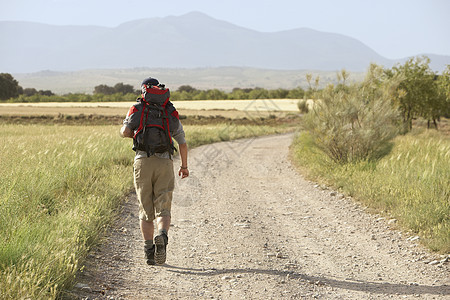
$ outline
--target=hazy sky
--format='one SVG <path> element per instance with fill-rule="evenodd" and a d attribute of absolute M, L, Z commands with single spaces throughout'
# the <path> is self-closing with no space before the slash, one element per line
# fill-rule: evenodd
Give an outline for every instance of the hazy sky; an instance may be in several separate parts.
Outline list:
<path fill-rule="evenodd" d="M 131 20 L 156 17 L 177 16 L 193 11 L 200 11 L 214 18 L 227 21 L 240 26 L 260 31 L 271 32 L 306 27 L 321 31 L 339 33 L 356 38 L 387 58 L 398 58 L 425 53 L 450 55 L 450 0 L 278 0 L 274 1 L 262 0 L 226 0 L 222 1 L 208 0 L 80 0 L 0 0 L 0 21 L 11 20 L 31 21 L 59 25 L 98 25 L 112 27 Z"/>

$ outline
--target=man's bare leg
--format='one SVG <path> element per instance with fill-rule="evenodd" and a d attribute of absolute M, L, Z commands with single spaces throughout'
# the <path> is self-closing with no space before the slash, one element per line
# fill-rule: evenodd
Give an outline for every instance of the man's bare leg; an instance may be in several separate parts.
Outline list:
<path fill-rule="evenodd" d="M 154 232 L 154 225 L 153 221 L 150 221 L 140 220 L 140 226 L 142 234 L 144 241 L 151 240 L 151 241 L 153 240 Z"/>
<path fill-rule="evenodd" d="M 156 221 L 157 223 L 158 234 L 162 230 L 164 230 L 166 234 L 167 234 L 170 228 L 171 218 L 170 216 L 161 216 L 163 217 L 158 217 Z"/>

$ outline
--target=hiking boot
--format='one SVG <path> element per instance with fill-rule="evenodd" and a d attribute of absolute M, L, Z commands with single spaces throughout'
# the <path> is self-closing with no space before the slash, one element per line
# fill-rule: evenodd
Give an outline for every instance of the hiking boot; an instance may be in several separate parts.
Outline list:
<path fill-rule="evenodd" d="M 168 238 L 167 234 L 163 233 L 162 233 L 154 237 L 155 244 L 155 248 L 154 257 L 156 264 L 161 265 L 165 263 L 166 259 L 166 247 L 168 243 Z"/>
<path fill-rule="evenodd" d="M 147 260 L 147 264 L 150 265 L 155 265 L 155 260 L 154 256 L 155 252 L 155 245 L 154 245 L 150 248 L 144 248 L 145 252 L 145 255 Z"/>

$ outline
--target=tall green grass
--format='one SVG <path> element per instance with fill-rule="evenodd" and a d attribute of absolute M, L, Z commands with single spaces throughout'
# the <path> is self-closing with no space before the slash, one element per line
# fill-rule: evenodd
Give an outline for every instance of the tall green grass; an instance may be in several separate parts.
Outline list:
<path fill-rule="evenodd" d="M 346 164 L 339 164 L 334 162 L 314 145 L 313 140 L 308 133 L 301 133 L 293 143 L 292 149 L 295 159 L 300 167 L 307 173 L 309 177 L 321 180 L 364 202 L 367 206 L 392 217 L 396 218 L 401 226 L 421 236 L 423 243 L 433 250 L 445 253 L 450 252 L 450 139 L 438 132 L 426 131 L 428 132 L 416 132 L 394 138 L 392 151 L 378 161 L 362 161 Z"/>
<path fill-rule="evenodd" d="M 0 125 L 0 218 L 0 298 L 19 299 L 51 299 L 60 296 L 64 290 L 70 287 L 90 248 L 102 236 L 102 232 L 113 218 L 123 196 L 132 189 L 132 168 L 133 156 L 130 139 L 120 139 L 117 126 Z M 212 126 L 185 126 L 189 147 L 213 142 L 280 132 L 288 130 L 284 128 L 264 126 L 236 126 L 224 124 L 219 124 Z"/>
<path fill-rule="evenodd" d="M 118 137 L 118 128 L 110 126 L 85 127 L 79 126 L 21 126 L 1 125 L 0 130 L 1 147 L 0 160 L 0 293 L 4 298 L 53 298 L 72 281 L 82 259 L 103 228 L 111 219 L 123 195 L 129 190 L 132 183 L 130 176 L 131 165 L 129 144 Z"/>

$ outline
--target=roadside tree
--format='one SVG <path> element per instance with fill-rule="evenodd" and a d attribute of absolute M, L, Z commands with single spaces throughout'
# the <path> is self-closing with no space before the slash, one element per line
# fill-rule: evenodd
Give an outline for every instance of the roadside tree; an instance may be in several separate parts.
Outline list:
<path fill-rule="evenodd" d="M 126 94 L 131 94 L 135 92 L 135 91 L 132 85 L 121 83 L 117 83 L 114 87 L 114 89 L 115 93 Z"/>
<path fill-rule="evenodd" d="M 409 59 L 404 65 L 397 65 L 390 69 L 384 71 L 390 79 L 396 77 L 403 78 L 395 91 L 394 103 L 401 111 L 404 127 L 404 131 L 408 131 L 412 129 L 412 120 L 418 117 L 422 117 L 427 120 L 430 125 L 431 121 L 437 127 L 437 122 L 443 114 L 444 110 L 444 99 L 439 96 L 437 79 L 436 75 L 429 66 L 430 60 L 427 56 Z"/>
<path fill-rule="evenodd" d="M 447 118 L 450 118 L 450 65 L 447 65 L 447 67 L 437 79 L 438 93 L 441 98 L 443 110 L 443 116 Z"/>
<path fill-rule="evenodd" d="M 103 84 L 97 86 L 95 86 L 94 90 L 94 94 L 98 94 L 111 95 L 115 93 L 115 91 L 114 87 L 111 87 L 107 85 Z"/>
<path fill-rule="evenodd" d="M 22 87 L 19 86 L 18 81 L 14 79 L 14 78 L 11 74 L 7 73 L 0 73 L 0 100 L 6 100 L 12 98 L 18 97 L 23 91 Z"/>

